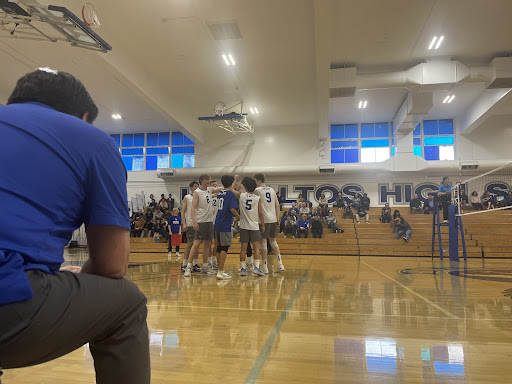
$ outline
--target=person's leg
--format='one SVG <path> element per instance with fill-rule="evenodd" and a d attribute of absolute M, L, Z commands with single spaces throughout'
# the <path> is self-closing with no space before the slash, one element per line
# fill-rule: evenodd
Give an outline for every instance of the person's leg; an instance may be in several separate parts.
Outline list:
<path fill-rule="evenodd" d="M 411 235 L 412 235 L 412 230 L 410 229 L 408 230 L 407 230 L 405 234 L 405 239 L 408 241 L 409 240 Z"/>
<path fill-rule="evenodd" d="M 305 238 L 309 237 L 308 236 L 308 229 L 306 229 L 304 230 Z"/>
<path fill-rule="evenodd" d="M 187 266 L 184 275 L 186 277 L 190 277 L 191 275 L 191 271 L 193 266 L 192 261 L 197 258 L 199 252 L 199 248 L 201 243 L 201 239 L 195 239 L 189 253 L 189 256 L 187 262 Z"/>
<path fill-rule="evenodd" d="M 396 232 L 396 239 L 399 239 L 402 235 L 406 233 L 405 231 L 401 230 L 400 230 Z"/>
<path fill-rule="evenodd" d="M 360 223 L 360 218 L 359 214 L 356 214 L 356 220 L 359 225 Z"/>
<path fill-rule="evenodd" d="M 131 384 L 150 384 L 150 365 L 146 299 L 135 284 L 125 279 L 111 279 L 93 275 L 59 272 L 51 275 L 36 270 L 27 272 L 34 294 L 32 299 L 6 306 L 0 306 L 0 360 L 4 369 L 24 367 L 43 363 L 60 357 L 88 343 L 93 357 L 96 374 L 96 382 L 100 384 L 122 383 Z"/>
<path fill-rule="evenodd" d="M 369 214 L 366 214 L 365 220 L 366 218 L 366 223 L 369 223 Z"/>

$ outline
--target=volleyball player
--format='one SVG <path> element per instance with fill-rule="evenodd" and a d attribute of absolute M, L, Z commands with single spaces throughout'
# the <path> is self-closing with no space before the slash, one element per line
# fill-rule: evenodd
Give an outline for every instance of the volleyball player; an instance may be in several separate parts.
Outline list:
<path fill-rule="evenodd" d="M 187 246 L 184 253 L 184 257 L 183 264 L 181 268 L 181 273 L 185 272 L 186 267 L 188 263 L 188 259 L 190 252 L 192 246 L 195 238 L 195 232 L 193 228 L 192 216 L 191 214 L 193 194 L 198 187 L 198 183 L 194 181 L 189 184 L 190 193 L 185 196 L 182 203 L 182 208 L 181 212 L 182 218 L 182 230 L 186 231 L 187 241 Z M 197 263 L 197 259 L 193 259 L 193 271 L 198 273 L 200 269 Z"/>
<path fill-rule="evenodd" d="M 282 260 L 279 247 L 276 241 L 280 210 L 279 203 L 274 189 L 265 184 L 265 177 L 263 173 L 257 173 L 254 177 L 257 187 L 255 191 L 259 196 L 261 200 L 264 217 L 264 226 L 262 226 L 262 236 L 261 247 L 262 269 L 264 273 L 268 274 L 267 257 L 268 250 L 267 247 L 267 239 L 269 239 L 270 245 L 276 254 L 277 256 L 278 266 L 276 272 L 281 272 L 285 270 Z"/>
<path fill-rule="evenodd" d="M 219 255 L 217 251 L 217 238 L 215 233 L 215 229 L 214 230 L 213 248 L 210 252 L 210 255 L 208 261 L 208 268 L 211 270 L 219 270 L 218 262 L 219 258 Z M 216 217 L 219 208 L 217 204 L 218 203 L 216 195 L 213 195 L 211 200 L 212 208 L 212 216 L 214 227 L 215 228 Z M 211 188 L 217 188 L 217 181 L 213 180 L 209 183 Z"/>

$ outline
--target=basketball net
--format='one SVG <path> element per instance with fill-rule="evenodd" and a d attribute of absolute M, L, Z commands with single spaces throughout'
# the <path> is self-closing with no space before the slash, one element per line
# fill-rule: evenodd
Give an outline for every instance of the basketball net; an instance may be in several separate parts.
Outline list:
<path fill-rule="evenodd" d="M 101 26 L 100 22 L 96 13 L 95 10 L 94 6 L 90 3 L 86 3 L 82 8 L 82 17 L 87 26 L 96 28 L 100 28 Z"/>

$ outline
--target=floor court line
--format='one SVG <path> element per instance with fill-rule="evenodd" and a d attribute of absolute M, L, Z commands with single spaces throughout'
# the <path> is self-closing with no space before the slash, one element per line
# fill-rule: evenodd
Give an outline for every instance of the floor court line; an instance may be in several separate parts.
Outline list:
<path fill-rule="evenodd" d="M 363 261 L 361 261 L 361 263 L 367 266 L 380 274 L 390 280 L 394 282 L 398 285 L 409 292 L 423 300 L 429 304 L 442 312 L 451 318 L 456 320 L 460 320 L 460 318 L 451 313 L 430 300 L 423 296 L 406 286 L 389 276 L 379 270 L 375 268 Z"/>
<path fill-rule="evenodd" d="M 246 379 L 244 384 L 251 384 L 256 382 L 265 363 L 283 324 L 295 299 L 303 284 L 313 262 L 313 258 L 301 277 L 295 290 L 281 314 L 277 322 L 272 330 Z"/>

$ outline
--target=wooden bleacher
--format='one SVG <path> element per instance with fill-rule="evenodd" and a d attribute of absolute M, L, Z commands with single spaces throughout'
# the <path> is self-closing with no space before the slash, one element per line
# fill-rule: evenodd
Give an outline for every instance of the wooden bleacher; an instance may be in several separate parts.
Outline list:
<path fill-rule="evenodd" d="M 408 207 L 399 207 L 403 217 L 410 223 L 413 233 L 409 242 L 395 238 L 391 224 L 384 224 L 379 222 L 381 207 L 373 207 L 369 210 L 370 218 L 370 224 L 366 224 L 363 219 L 359 225 L 354 220 L 342 219 L 342 212 L 333 209 L 339 225 L 345 232 L 341 234 L 333 234 L 324 224 L 324 239 L 314 239 L 310 237 L 298 239 L 284 238 L 283 234 L 278 235 L 281 254 L 349 256 L 395 256 L 430 257 L 432 253 L 431 239 L 432 235 L 432 215 L 410 214 Z M 506 210 L 463 216 L 463 224 L 465 232 L 467 253 L 469 258 L 512 258 L 512 210 Z M 167 253 L 167 246 L 166 242 L 154 243 L 148 238 L 131 238 L 131 252 L 135 254 L 162 255 Z M 443 250 L 448 251 L 448 227 L 443 226 L 441 231 Z M 240 250 L 240 243 L 236 237 L 228 254 L 238 254 Z M 434 257 L 439 257 L 438 242 L 436 241 Z M 449 257 L 446 251 L 444 257 Z"/>

